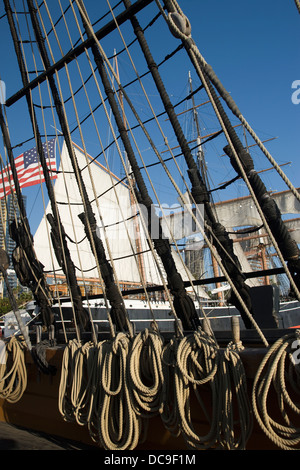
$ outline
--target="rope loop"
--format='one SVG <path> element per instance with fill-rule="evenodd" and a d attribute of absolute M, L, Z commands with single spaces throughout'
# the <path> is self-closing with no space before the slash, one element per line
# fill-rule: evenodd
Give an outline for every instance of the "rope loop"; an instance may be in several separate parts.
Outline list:
<path fill-rule="evenodd" d="M 131 351 L 129 356 L 128 379 L 128 383 L 133 405 L 136 413 L 140 416 L 147 418 L 161 413 L 163 407 L 162 400 L 162 395 L 164 379 L 162 360 L 163 344 L 163 339 L 157 330 L 147 328 L 136 336 L 133 342 Z"/>
<path fill-rule="evenodd" d="M 292 333 L 293 334 L 286 335 L 275 342 L 269 350 L 260 365 L 255 378 L 252 393 L 252 403 L 255 416 L 260 426 L 266 435 L 280 448 L 286 450 L 300 449 L 300 428 L 296 424 L 299 419 L 300 409 L 299 405 L 300 383 L 300 362 L 298 348 L 299 350 L 299 330 Z M 281 417 L 277 420 L 270 415 L 270 403 L 273 403 L 272 411 L 277 419 L 278 411 Z M 274 398 L 274 394 L 277 399 L 277 407 Z"/>
<path fill-rule="evenodd" d="M 0 364 L 0 397 L 10 403 L 16 403 L 22 398 L 27 386 L 27 372 L 25 362 L 25 353 L 26 345 L 24 341 L 19 340 L 16 336 L 12 336 L 7 344 L 5 344 L 5 359 L 4 364 Z"/>

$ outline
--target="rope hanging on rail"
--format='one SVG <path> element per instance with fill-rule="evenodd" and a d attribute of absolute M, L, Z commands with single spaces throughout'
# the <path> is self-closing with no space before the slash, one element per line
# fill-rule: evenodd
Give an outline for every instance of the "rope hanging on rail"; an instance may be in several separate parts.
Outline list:
<path fill-rule="evenodd" d="M 140 439 L 142 428 L 142 423 L 141 419 L 134 411 L 128 387 L 127 371 L 128 365 L 128 358 L 131 348 L 131 342 L 127 335 L 119 333 L 114 339 L 103 343 L 104 351 L 101 378 L 101 383 L 103 390 L 103 400 L 100 412 L 100 424 L 99 429 L 100 441 L 105 449 L 116 450 L 134 449 L 137 445 Z"/>
<path fill-rule="evenodd" d="M 171 434 L 177 437 L 181 434 L 188 447 L 199 449 L 244 449 L 252 429 L 252 420 L 247 393 L 245 372 L 239 356 L 239 346 L 230 344 L 223 352 L 218 346 L 213 337 L 199 329 L 189 336 L 174 336 L 165 347 L 157 329 L 147 329 L 133 338 L 123 333 L 119 333 L 110 340 L 105 340 L 96 345 L 89 343 L 83 345 L 76 340 L 70 341 L 64 351 L 59 392 L 59 411 L 65 420 L 87 426 L 92 439 L 107 450 L 118 450 L 133 449 L 146 438 L 149 418 L 160 416 L 165 427 Z M 200 406 L 210 427 L 206 435 L 200 437 L 193 419 L 193 412 L 195 408 L 194 393 L 197 400 L 196 408 L 198 417 Z M 211 395 L 211 410 L 207 410 L 203 398 L 203 393 Z"/>
<path fill-rule="evenodd" d="M 260 426 L 266 435 L 280 448 L 286 450 L 296 450 L 300 448 L 300 427 L 296 425 L 299 420 L 300 409 L 299 405 L 300 383 L 299 350 L 300 340 L 300 330 L 296 330 L 293 334 L 286 335 L 275 342 L 269 350 L 260 365 L 255 378 L 252 393 L 252 401 L 254 414 Z M 277 396 L 277 410 L 282 419 L 278 421 L 277 414 L 274 417 L 270 415 L 269 407 L 270 401 L 275 402 Z"/>
<path fill-rule="evenodd" d="M 128 373 L 129 377 L 129 388 L 132 399 L 133 406 L 137 415 L 147 418 L 158 415 L 162 409 L 162 393 L 164 380 L 162 362 L 163 339 L 157 329 L 145 329 L 136 336 L 133 342 L 129 357 Z"/>
<path fill-rule="evenodd" d="M 167 429 L 175 436 L 182 435 L 189 448 L 199 449 L 245 449 L 247 441 L 250 436 L 252 428 L 252 421 L 249 401 L 247 395 L 246 376 L 237 350 L 230 343 L 224 353 L 219 349 L 213 338 L 199 329 L 191 335 L 180 339 L 173 338 L 165 349 L 163 359 L 165 380 L 162 419 Z M 200 436 L 197 431 L 197 424 L 192 416 L 199 416 L 199 404 L 206 420 L 209 424 L 207 434 Z M 236 394 L 238 420 L 237 431 L 235 427 L 236 423 L 233 417 L 235 410 L 232 398 Z M 207 410 L 202 397 L 211 393 L 211 410 Z M 197 408 L 192 400 L 192 390 L 195 394 L 197 399 Z M 192 412 L 197 409 L 197 414 Z"/>
<path fill-rule="evenodd" d="M 6 344 L 1 342 L 5 348 L 5 354 L 2 348 L 1 354 L 2 356 L 2 362 L 0 365 L 0 397 L 10 403 L 16 403 L 22 398 L 27 386 L 27 371 L 25 363 L 25 355 L 26 345 L 24 341 L 19 339 L 15 336 L 12 336 Z"/>

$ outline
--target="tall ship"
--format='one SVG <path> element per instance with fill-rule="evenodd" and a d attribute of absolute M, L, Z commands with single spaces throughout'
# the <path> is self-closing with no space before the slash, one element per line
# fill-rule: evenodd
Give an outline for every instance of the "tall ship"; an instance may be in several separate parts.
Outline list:
<path fill-rule="evenodd" d="M 123 0 L 112 5 L 80 0 L 47 2 L 3 0 L 5 26 L 14 55 L 11 79 L 18 77 L 15 92 L 4 99 L 8 76 L 1 83 L 0 120 L 3 144 L 0 184 L 2 234 L 7 233 L 0 252 L 1 285 L 10 302 L 11 311 L 4 316 L 1 342 L 0 419 L 26 428 L 85 443 L 107 450 L 298 449 L 299 411 L 297 401 L 299 374 L 298 344 L 300 323 L 299 246 L 299 190 L 266 148 L 270 139 L 260 139 L 193 39 L 193 18 L 188 18 L 178 0 Z M 228 169 L 221 181 L 213 182 L 209 171 L 212 148 L 218 165 Z M 276 172 L 286 187 L 281 191 L 271 191 L 263 180 L 268 171 Z M 10 278 L 16 279 L 20 289 L 31 295 L 31 300 L 20 306 Z M 255 157 L 258 150 L 266 168 L 258 171 Z M 209 125 L 204 125 L 202 115 L 208 116 Z M 245 194 L 237 192 L 242 184 Z"/>

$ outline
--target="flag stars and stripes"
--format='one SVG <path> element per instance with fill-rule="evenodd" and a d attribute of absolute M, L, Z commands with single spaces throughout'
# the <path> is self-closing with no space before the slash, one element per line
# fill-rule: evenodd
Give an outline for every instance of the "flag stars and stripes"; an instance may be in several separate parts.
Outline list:
<path fill-rule="evenodd" d="M 37 151 L 36 147 L 26 151 L 15 159 L 15 164 L 20 188 L 34 185 L 45 181 L 43 171 L 40 162 L 40 158 Z M 43 149 L 48 168 L 52 179 L 56 179 L 56 155 L 55 148 L 56 140 L 55 138 L 43 144 Z M 0 171 L 0 198 L 2 198 L 14 191 L 14 184 L 12 176 L 11 167 L 9 166 Z"/>

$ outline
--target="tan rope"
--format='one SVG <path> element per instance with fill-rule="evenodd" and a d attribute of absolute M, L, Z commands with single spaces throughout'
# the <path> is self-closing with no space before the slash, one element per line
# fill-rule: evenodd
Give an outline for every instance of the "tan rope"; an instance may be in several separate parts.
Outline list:
<path fill-rule="evenodd" d="M 300 369 L 293 355 L 299 345 L 300 331 L 296 330 L 293 334 L 286 335 L 275 342 L 269 350 L 261 363 L 256 375 L 252 392 L 252 403 L 255 416 L 260 426 L 266 435 L 280 448 L 286 450 L 300 449 L 300 428 L 297 424 L 297 419 L 299 423 L 300 406 L 295 403 L 295 398 L 290 395 L 294 392 L 299 398 L 300 388 Z M 282 418 L 282 422 L 276 421 L 277 414 L 276 401 L 269 396 L 274 390 L 277 397 L 277 404 Z M 274 410 L 275 417 L 271 417 L 270 404 L 273 404 L 272 410 Z M 291 414 L 294 418 L 289 418 Z"/>
<path fill-rule="evenodd" d="M 112 339 L 101 342 L 96 346 L 91 343 L 82 344 L 75 340 L 70 341 L 65 349 L 63 357 L 59 393 L 58 408 L 65 421 L 76 422 L 80 425 L 87 425 L 91 438 L 108 450 L 117 450 L 134 449 L 138 443 L 143 431 L 141 417 L 135 413 L 128 387 L 127 372 L 128 356 L 132 343 L 129 337 L 123 333 L 119 333 Z"/>
<path fill-rule="evenodd" d="M 40 84 L 38 86 L 39 98 L 41 105 L 42 114 L 43 122 L 43 126 L 45 131 L 45 135 L 47 136 L 46 127 L 46 121 L 44 115 L 42 95 Z M 46 224 L 47 235 L 48 239 L 48 244 L 51 257 L 52 265 L 55 274 L 54 265 L 54 260 L 52 246 L 50 240 L 49 226 Z M 38 71 L 35 54 L 32 45 L 32 41 L 30 41 L 31 45 L 32 59 L 34 64 L 35 70 L 36 75 L 38 75 Z M 62 322 L 65 339 L 67 341 L 65 326 L 63 320 L 62 312 L 61 307 L 60 300 L 58 297 L 59 310 Z M 21 40 L 22 53 L 27 73 L 28 75 L 28 68 L 26 60 L 26 56 L 22 41 Z M 29 111 L 33 117 L 35 114 L 32 92 L 30 93 L 31 103 L 31 108 Z M 44 210 L 44 215 L 46 212 L 46 208 L 43 187 L 40 182 L 40 186 L 42 193 L 43 204 Z M 19 32 L 19 37 L 21 37 L 21 32 L 17 12 L 15 7 L 15 14 L 18 26 Z M 73 318 L 75 325 L 77 324 L 73 301 L 72 304 Z M 51 95 L 48 80 L 47 81 L 48 89 L 51 105 L 52 114 L 53 112 L 53 106 L 51 100 Z M 63 244 L 61 243 L 64 261 L 64 264 L 66 264 L 65 252 Z M 62 243 L 62 235 L 61 228 L 59 224 L 59 237 Z M 26 21 L 29 37 L 31 37 L 30 28 L 27 21 Z M 37 142 L 37 133 L 34 127 L 34 137 Z M 57 205 L 55 200 L 55 209 L 57 214 L 59 213 Z M 71 300 L 72 298 L 72 291 L 73 290 L 69 289 L 70 295 Z M 68 276 L 66 281 L 70 288 Z M 54 115 L 53 118 L 53 122 L 56 130 Z M 76 328 L 77 334 L 78 336 L 78 328 Z M 40 179 L 41 177 L 41 170 L 40 172 Z M 55 199 L 55 192 L 53 195 Z M 34 123 L 36 121 L 33 119 Z"/>
<path fill-rule="evenodd" d="M 162 409 L 162 393 L 164 380 L 162 362 L 163 340 L 157 329 L 145 329 L 136 336 L 133 342 L 129 357 L 128 376 L 129 374 L 129 388 L 132 399 L 133 407 L 138 415 L 144 417 L 151 417 L 159 414 Z"/>
<path fill-rule="evenodd" d="M 16 336 L 12 336 L 8 343 L 6 343 L 5 360 L 5 364 L 0 365 L 0 397 L 10 403 L 16 403 L 22 398 L 27 386 L 27 372 L 25 364 L 25 353 L 26 347 L 25 342 L 20 340 Z"/>
<path fill-rule="evenodd" d="M 216 259 L 222 271 L 235 294 L 239 300 L 245 312 L 261 337 L 265 345 L 268 345 L 267 341 L 244 302 L 224 267 L 219 255 L 204 231 L 202 226 L 193 213 L 189 205 L 185 205 L 186 210 L 195 222 L 197 227 L 202 234 L 213 255 Z M 125 91 L 122 89 L 125 98 L 130 107 L 142 128 L 151 145 L 169 178 L 179 195 L 182 202 L 185 204 L 184 196 L 183 195 L 171 174 L 157 150 L 153 144 L 150 137 L 133 107 Z M 143 87 L 138 73 L 136 72 L 138 78 L 148 102 L 159 128 L 163 134 L 154 111 L 152 108 L 150 101 Z M 106 58 L 106 62 L 115 78 L 118 85 L 121 89 L 121 85 L 117 77 Z M 166 138 L 165 138 L 165 142 L 168 146 L 168 149 L 172 156 L 178 169 L 178 166 Z M 146 166 L 144 165 L 145 170 L 148 176 L 149 181 L 151 182 Z M 194 288 L 191 278 L 188 275 L 192 287 Z M 101 54 L 105 57 L 105 52 L 101 49 Z M 164 211 L 161 208 L 164 219 L 165 217 Z M 155 192 L 153 185 L 151 189 Z M 130 59 L 132 60 L 129 53 L 128 54 Z M 202 308 L 204 318 L 205 314 Z M 97 41 L 96 37 L 94 41 Z M 101 47 L 99 43 L 99 48 Z M 123 41 L 124 45 L 125 41 Z"/>
<path fill-rule="evenodd" d="M 251 405 L 248 394 L 247 384 L 247 380 L 243 364 L 238 351 L 243 349 L 241 343 L 237 345 L 230 343 L 225 350 L 223 357 L 223 369 L 222 380 L 223 384 L 222 391 L 223 389 L 222 397 L 224 401 L 224 411 L 222 414 L 222 434 L 218 437 L 221 442 L 224 449 L 228 449 L 245 450 L 247 442 L 252 432 L 253 426 L 253 421 Z M 233 400 L 234 394 L 236 397 L 236 407 L 233 404 Z M 235 423 L 238 428 L 235 430 Z M 236 408 L 236 417 L 234 413 Z"/>
<path fill-rule="evenodd" d="M 166 427 L 173 435 L 177 436 L 181 433 L 189 448 L 199 449 L 245 449 L 247 441 L 252 431 L 252 421 L 248 396 L 245 372 L 237 350 L 236 351 L 230 343 L 224 353 L 217 345 L 212 337 L 199 330 L 193 334 L 182 339 L 173 339 L 164 350 L 164 373 L 165 379 L 163 403 L 164 407 L 161 417 Z M 210 427 L 205 435 L 199 435 L 195 418 L 199 419 L 200 410 L 191 406 L 191 393 L 193 389 L 204 416 Z M 207 406 L 204 402 L 202 390 L 210 390 L 211 394 L 211 411 L 207 411 Z M 233 398 L 236 394 L 238 419 L 234 418 L 235 407 Z"/>
<path fill-rule="evenodd" d="M 130 395 L 127 384 L 127 359 L 131 346 L 130 339 L 124 333 L 119 333 L 114 340 L 103 342 L 104 353 L 101 384 L 103 391 L 103 400 L 100 411 L 100 427 L 99 432 L 101 443 L 105 449 L 114 450 L 132 450 L 137 446 L 141 433 L 142 427 L 141 418 L 137 416 L 133 408 Z"/>
<path fill-rule="evenodd" d="M 297 190 L 284 173 L 280 167 L 271 155 L 264 146 L 263 144 L 249 124 L 241 113 L 239 112 L 238 116 L 237 116 L 248 131 L 266 156 L 292 192 L 297 199 L 300 200 L 300 195 Z M 166 15 L 161 5 L 159 0 L 155 0 L 162 14 L 169 25 L 174 32 L 175 32 L 176 36 L 184 40 L 191 37 L 191 31 L 190 24 L 187 18 L 184 14 L 176 0 L 171 0 L 175 9 L 181 15 L 183 24 L 186 26 L 181 30 L 176 23 L 174 16 L 172 14 Z M 191 49 L 201 61 L 202 65 L 207 65 L 205 59 L 203 58 L 195 44 L 191 44 Z M 299 4 L 298 0 L 295 0 L 297 8 Z"/>
<path fill-rule="evenodd" d="M 140 219 L 146 236 L 149 247 L 153 256 L 154 261 L 162 283 L 164 287 L 165 294 L 169 302 L 176 322 L 178 322 L 177 316 L 174 308 L 172 300 L 163 275 L 154 246 L 150 236 L 146 221 L 141 217 Z M 133 197 L 136 207 L 138 207 L 138 203 L 135 191 L 132 183 L 132 179 L 128 173 L 128 170 L 119 145 L 118 140 L 116 137 L 114 129 L 103 99 L 101 91 L 97 80 L 95 78 L 95 83 L 108 121 L 113 137 L 115 141 L 118 153 L 122 162 L 123 167 L 127 178 L 131 193 Z M 110 64 L 104 51 L 97 38 L 89 20 L 85 13 L 82 9 L 80 5 L 76 0 L 77 7 L 81 14 L 85 19 L 90 32 L 93 36 L 98 47 L 104 59 L 107 66 L 111 71 L 118 85 L 121 86 L 118 78 Z M 127 97 L 126 93 L 123 95 Z M 92 71 L 93 75 L 94 75 L 93 69 Z M 122 94 L 124 91 L 122 88 Z"/>

